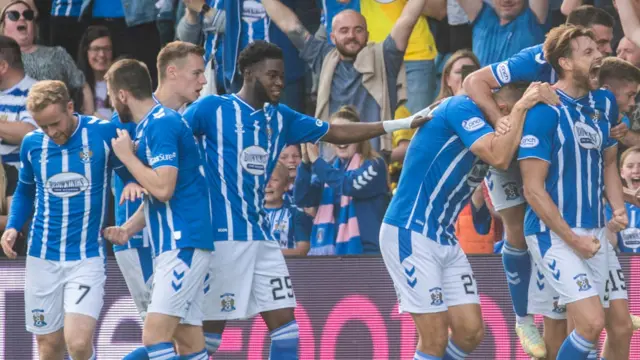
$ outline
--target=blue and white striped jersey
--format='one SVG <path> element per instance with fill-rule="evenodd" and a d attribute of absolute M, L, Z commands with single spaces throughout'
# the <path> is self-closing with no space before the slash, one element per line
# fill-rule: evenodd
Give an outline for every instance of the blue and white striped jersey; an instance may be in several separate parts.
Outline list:
<path fill-rule="evenodd" d="M 83 5 L 83 0 L 53 0 L 51 10 L 51 16 L 70 17 L 79 17 L 81 13 L 82 3 Z"/>
<path fill-rule="evenodd" d="M 455 245 L 457 241 L 454 227 L 456 219 L 475 189 L 483 180 L 488 170 L 488 166 L 478 159 L 469 149 L 479 139 L 493 132 L 492 128 L 484 119 L 482 112 L 468 96 L 454 96 L 447 99 L 432 112 L 433 118 L 418 130 L 409 145 L 397 189 L 384 217 L 384 223 L 411 230 L 443 245 Z"/>
<path fill-rule="evenodd" d="M 189 126 L 179 113 L 157 103 L 142 121 L 137 124 L 135 140 L 136 154 L 144 164 L 154 169 L 166 166 L 178 168 L 177 182 L 172 198 L 166 202 L 162 202 L 150 196 L 144 196 L 145 216 L 147 227 L 155 255 L 171 250 L 183 248 L 193 248 L 213 250 L 211 223 L 211 211 L 208 200 L 208 192 L 203 161 L 195 138 Z"/>
<path fill-rule="evenodd" d="M 121 205 L 119 203 L 121 195 L 125 185 L 124 181 L 114 172 L 112 183 L 114 198 L 114 203 L 115 221 L 117 226 L 123 225 L 136 211 L 142 203 L 141 199 L 134 201 L 127 201 Z M 147 247 L 150 246 L 148 235 L 145 230 L 143 230 L 133 236 L 127 244 L 123 245 L 114 245 L 113 248 L 114 252 L 120 251 L 133 248 Z M 134 122 L 124 123 L 121 122 L 118 113 L 113 114 L 111 121 L 118 128 L 126 130 L 133 139 L 136 133 L 136 125 Z"/>
<path fill-rule="evenodd" d="M 26 122 L 38 127 L 31 115 L 26 108 L 26 100 L 30 89 L 37 81 L 25 75 L 21 81 L 14 86 L 6 90 L 0 92 L 0 121 L 15 122 Z M 19 145 L 15 145 L 6 143 L 0 139 L 0 154 L 3 163 L 8 163 L 17 167 L 19 164 Z"/>
<path fill-rule="evenodd" d="M 562 103 L 557 106 L 538 104 L 528 111 L 526 118 L 518 156 L 518 160 L 537 158 L 549 163 L 549 171 L 544 186 L 565 220 L 571 228 L 595 229 L 605 226 L 604 205 L 603 153 L 607 149 L 617 145 L 616 141 L 609 137 L 610 128 L 618 122 L 618 108 L 614 95 L 607 90 L 600 89 L 590 92 L 580 99 L 573 99 L 560 90 L 556 90 Z M 532 235 L 549 230 L 532 209 L 528 205 L 525 218 L 525 235 Z M 551 244 L 541 243 L 540 247 L 543 255 Z"/>
<path fill-rule="evenodd" d="M 495 63 L 490 66 L 493 74 L 500 86 L 515 82 L 529 82 L 540 81 L 554 84 L 558 79 L 556 74 L 551 65 L 545 60 L 543 52 L 543 45 L 539 44 L 522 50 L 508 59 L 502 62 Z"/>
<path fill-rule="evenodd" d="M 222 96 L 211 95 L 198 100 L 187 109 L 184 116 L 198 138 L 205 153 L 207 176 L 209 182 L 212 208 L 217 212 L 213 219 L 214 227 L 214 241 L 223 241 L 272 240 L 263 207 L 265 187 L 283 148 L 289 145 L 310 142 L 316 142 L 328 132 L 329 124 L 320 120 L 298 113 L 284 105 L 267 105 L 262 109 L 254 109 L 234 94 Z"/>
<path fill-rule="evenodd" d="M 35 184 L 36 190 L 35 212 L 29 236 L 28 255 L 44 259 L 56 261 L 69 261 L 104 256 L 104 243 L 101 234 L 107 207 L 107 197 L 111 172 L 115 166 L 122 167 L 111 150 L 111 139 L 116 137 L 116 127 L 109 122 L 93 117 L 78 115 L 78 126 L 65 145 L 57 145 L 41 130 L 35 130 L 26 135 L 21 146 L 20 160 L 22 164 L 18 180 L 27 185 Z"/>
<path fill-rule="evenodd" d="M 295 249 L 297 242 L 304 241 L 309 242 L 312 225 L 312 218 L 305 214 L 303 210 L 293 205 L 289 205 L 285 202 L 282 207 L 276 209 L 270 208 L 265 208 L 266 215 L 270 228 L 270 232 L 273 239 L 279 242 L 281 248 L 286 249 Z"/>
<path fill-rule="evenodd" d="M 617 245 L 620 252 L 627 253 L 640 253 L 640 208 L 630 203 L 625 204 L 629 222 L 627 228 L 616 234 L 618 240 Z M 606 216 L 608 222 L 612 217 L 612 211 L 608 203 L 606 206 Z"/>
<path fill-rule="evenodd" d="M 241 19 L 242 19 L 240 35 L 240 42 L 239 49 L 244 49 L 249 44 L 257 40 L 261 40 L 270 41 L 269 36 L 270 19 L 267 14 L 260 0 L 242 0 L 241 9 Z"/>

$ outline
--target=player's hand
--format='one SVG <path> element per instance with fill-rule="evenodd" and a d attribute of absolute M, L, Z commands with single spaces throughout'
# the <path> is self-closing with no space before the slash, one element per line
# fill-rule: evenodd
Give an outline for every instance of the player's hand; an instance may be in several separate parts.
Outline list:
<path fill-rule="evenodd" d="M 577 253 L 585 259 L 593 258 L 597 253 L 600 249 L 601 245 L 600 241 L 593 235 L 574 235 L 574 239 L 572 247 Z"/>
<path fill-rule="evenodd" d="M 15 259 L 17 257 L 17 253 L 12 249 L 15 244 L 16 240 L 18 236 L 18 230 L 10 228 L 5 230 L 0 240 L 0 244 L 2 247 L 2 249 L 6 256 L 11 259 Z"/>
<path fill-rule="evenodd" d="M 310 162 L 309 156 L 308 156 L 306 144 L 304 144 L 304 143 L 300 145 L 301 151 L 302 162 L 306 164 L 309 164 Z"/>
<path fill-rule="evenodd" d="M 509 122 L 509 118 L 510 117 L 507 116 L 500 118 L 496 124 L 495 131 L 497 135 L 501 136 L 505 135 L 510 132 L 511 128 L 511 123 Z"/>
<path fill-rule="evenodd" d="M 128 132 L 125 130 L 117 129 L 117 133 L 118 137 L 111 140 L 113 150 L 117 157 L 122 161 L 129 156 L 133 156 L 133 142 L 130 137 Z"/>
<path fill-rule="evenodd" d="M 558 105 L 560 101 L 559 97 L 552 87 L 547 83 L 533 82 L 525 92 L 521 99 L 517 102 L 526 109 L 530 109 L 538 103 L 542 102 L 551 105 Z"/>
<path fill-rule="evenodd" d="M 613 211 L 613 215 L 611 219 L 608 223 L 607 226 L 610 231 L 614 233 L 617 233 L 627 228 L 628 223 L 628 219 L 627 215 L 626 208 L 622 208 Z"/>
<path fill-rule="evenodd" d="M 127 201 L 133 202 L 141 198 L 142 200 L 143 194 L 149 194 L 143 187 L 136 183 L 131 182 L 126 185 L 123 189 L 119 204 L 122 205 Z"/>
<path fill-rule="evenodd" d="M 188 10 L 189 10 L 195 13 L 200 13 L 206 1 L 202 0 L 183 0 L 183 2 Z"/>
<path fill-rule="evenodd" d="M 629 129 L 627 125 L 623 122 L 621 122 L 621 123 L 612 128 L 611 127 L 610 136 L 611 137 L 619 141 L 620 141 L 626 136 L 629 131 Z"/>
<path fill-rule="evenodd" d="M 119 245 L 125 245 L 129 241 L 130 235 L 127 230 L 123 227 L 116 226 L 112 226 L 104 229 L 103 235 L 105 239 L 106 239 L 114 244 Z"/>
<path fill-rule="evenodd" d="M 442 99 L 435 102 L 428 107 L 414 114 L 410 125 L 412 129 L 417 128 L 423 125 L 432 119 L 432 116 L 429 114 L 445 99 Z"/>
<path fill-rule="evenodd" d="M 317 145 L 311 143 L 307 143 L 306 146 L 306 150 L 310 163 L 315 163 L 315 162 L 319 157 L 319 149 Z"/>

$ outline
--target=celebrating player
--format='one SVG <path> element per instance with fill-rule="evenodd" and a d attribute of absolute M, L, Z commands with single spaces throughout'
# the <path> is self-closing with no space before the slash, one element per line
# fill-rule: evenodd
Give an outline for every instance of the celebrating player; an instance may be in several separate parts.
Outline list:
<path fill-rule="evenodd" d="M 66 86 L 60 81 L 42 81 L 32 86 L 27 99 L 27 108 L 40 128 L 29 133 L 21 144 L 19 182 L 13 198 L 9 220 L 1 241 L 2 249 L 8 257 L 15 258 L 16 254 L 12 248 L 19 232 L 31 215 L 35 203 L 35 213 L 29 236 L 29 245 L 26 263 L 25 313 L 28 331 L 36 335 L 40 359 L 63 359 L 66 345 L 72 359 L 96 359 L 93 347 L 94 329 L 103 304 L 105 276 L 103 240 L 100 233 L 104 221 L 110 174 L 115 167 L 124 179 L 129 179 L 126 170 L 113 154 L 111 140 L 116 137 L 116 127 L 105 120 L 73 113 L 73 105 Z"/>
<path fill-rule="evenodd" d="M 556 102 L 555 96 L 548 84 L 535 83 L 523 94 L 525 87 L 513 85 L 505 86 L 494 95 L 504 115 L 511 113 L 506 119 L 512 130 L 506 134 L 498 137 L 484 119 L 484 115 L 471 99 L 464 95 L 448 98 L 433 111 L 431 121 L 417 132 L 409 146 L 398 188 L 386 213 L 380 234 L 382 256 L 396 288 L 400 310 L 411 314 L 419 334 L 418 346 L 414 359 L 453 359 L 464 358 L 476 348 L 483 336 L 483 326 L 478 294 L 472 270 L 454 235 L 454 224 L 459 212 L 486 174 L 489 165 L 504 169 L 510 164 L 518 145 L 526 111 L 540 100 Z M 447 343 L 448 328 L 452 329 L 451 338 Z"/>
<path fill-rule="evenodd" d="M 183 108 L 185 104 L 196 100 L 200 91 L 206 82 L 204 75 L 204 63 L 203 59 L 204 51 L 201 47 L 186 42 L 176 41 L 166 45 L 159 53 L 157 64 L 159 79 L 159 84 L 154 96 L 160 103 L 169 108 L 177 111 Z M 153 270 L 153 255 L 147 232 L 143 231 L 131 236 L 131 240 L 124 245 L 114 245 L 115 258 L 138 310 L 144 320 L 150 299 Z M 134 214 L 141 204 L 140 193 L 129 192 L 122 180 L 116 175 L 114 179 L 114 192 L 116 201 L 120 201 L 115 208 L 116 225 L 121 226 Z M 134 122 L 122 123 L 116 111 L 111 121 L 121 129 L 127 130 L 131 134 L 135 133 L 136 126 Z M 145 348 L 141 348 L 140 352 L 146 352 Z"/>
<path fill-rule="evenodd" d="M 112 66 L 106 76 L 108 91 L 122 122 L 134 121 L 137 125 L 135 150 L 127 131 L 118 130 L 119 135 L 113 146 L 117 155 L 142 187 L 149 193 L 136 213 L 121 227 L 113 227 L 105 229 L 105 237 L 117 244 L 124 245 L 134 233 L 140 232 L 146 223 L 156 256 L 152 295 L 143 330 L 143 341 L 148 354 L 135 355 L 129 359 L 167 359 L 175 355 L 172 339 L 176 340 L 180 354 L 196 359 L 207 356 L 201 326 L 202 322 L 205 281 L 210 264 L 212 251 L 210 210 L 207 197 L 207 186 L 198 146 L 190 128 L 178 113 L 157 103 L 153 98 L 149 73 L 143 63 L 133 60 L 121 60 Z"/>
<path fill-rule="evenodd" d="M 562 102 L 560 106 L 538 105 L 529 111 L 519 151 L 520 168 L 524 184 L 524 194 L 528 204 L 525 220 L 525 238 L 532 257 L 546 281 L 559 295 L 559 305 L 566 305 L 568 316 L 575 322 L 575 329 L 563 343 L 558 353 L 558 359 L 587 359 L 605 324 L 603 306 L 608 308 L 608 246 L 602 246 L 601 241 L 606 241 L 603 196 L 607 198 L 615 214 L 607 226 L 616 233 L 628 224 L 616 162 L 617 142 L 609 136 L 610 129 L 618 120 L 618 109 L 613 94 L 606 90 L 590 91 L 593 71 L 600 65 L 602 56 L 597 49 L 592 32 L 581 27 L 561 26 L 550 31 L 544 44 L 545 58 L 558 75 L 559 79 L 555 86 Z M 628 358 L 629 342 L 624 347 L 621 343 L 618 355 L 626 350 L 626 355 L 620 358 Z"/>
<path fill-rule="evenodd" d="M 206 151 L 207 171 L 212 199 L 212 208 L 220 212 L 214 218 L 213 234 L 216 245 L 212 267 L 211 291 L 207 294 L 207 311 L 204 328 L 209 352 L 214 352 L 219 344 L 226 320 L 249 318 L 260 313 L 267 324 L 271 337 L 271 360 L 297 359 L 298 341 L 298 327 L 294 317 L 295 297 L 285 260 L 277 242 L 273 242 L 263 208 L 264 190 L 282 149 L 288 145 L 322 140 L 333 143 L 352 143 L 361 141 L 403 128 L 416 127 L 427 121 L 426 117 L 415 116 L 405 119 L 371 123 L 349 123 L 332 125 L 317 119 L 296 112 L 278 102 L 284 86 L 284 68 L 282 51 L 275 45 L 262 41 L 255 41 L 242 51 L 238 60 L 244 81 L 242 89 L 236 94 L 224 96 L 210 96 L 200 99 L 189 107 L 184 115 L 197 137 L 203 140 Z"/>

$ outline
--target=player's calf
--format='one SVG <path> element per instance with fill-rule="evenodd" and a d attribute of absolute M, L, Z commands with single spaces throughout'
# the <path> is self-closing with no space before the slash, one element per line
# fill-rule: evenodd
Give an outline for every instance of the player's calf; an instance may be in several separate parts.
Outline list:
<path fill-rule="evenodd" d="M 65 344 L 63 330 L 61 329 L 52 333 L 44 335 L 36 335 L 36 339 L 38 348 L 39 360 L 61 360 L 64 358 L 65 350 Z"/>
<path fill-rule="evenodd" d="M 553 319 L 548 317 L 544 317 L 544 326 L 543 335 L 546 351 L 546 360 L 555 360 L 562 345 L 564 340 L 567 338 L 567 321 L 565 320 Z"/>
<path fill-rule="evenodd" d="M 628 301 L 624 299 L 611 300 L 609 309 L 605 309 L 606 325 L 605 325 L 607 336 L 602 353 L 602 357 L 608 360 L 624 360 L 629 359 L 630 346 L 631 338 L 633 334 L 633 326 L 628 309 Z"/>
<path fill-rule="evenodd" d="M 222 334 L 226 325 L 226 321 L 203 321 L 203 328 L 205 340 L 205 346 L 209 355 L 213 354 L 217 351 L 221 344 Z"/>
<path fill-rule="evenodd" d="M 294 316 L 294 308 L 281 309 L 273 310 L 261 313 L 262 316 L 270 332 L 271 341 L 270 352 L 270 358 L 274 360 L 293 360 L 298 359 L 299 335 L 299 328 Z"/>
<path fill-rule="evenodd" d="M 64 336 L 69 354 L 72 360 L 86 360 L 95 359 L 95 355 L 94 351 L 93 342 L 94 331 L 96 326 L 96 320 L 92 317 L 85 315 L 73 313 L 67 313 L 65 317 Z"/>
<path fill-rule="evenodd" d="M 447 311 L 443 312 L 422 314 L 411 314 L 417 329 L 419 338 L 418 341 L 417 350 L 424 355 L 440 358 L 444 356 L 448 343 L 448 335 L 449 321 Z"/>
<path fill-rule="evenodd" d="M 558 360 L 571 359 L 587 359 L 588 354 L 591 352 L 599 338 L 600 334 L 604 328 L 605 322 L 604 312 L 598 296 L 592 296 L 567 304 L 568 317 L 574 320 L 575 328 L 564 341 L 559 351 L 558 356 Z"/>

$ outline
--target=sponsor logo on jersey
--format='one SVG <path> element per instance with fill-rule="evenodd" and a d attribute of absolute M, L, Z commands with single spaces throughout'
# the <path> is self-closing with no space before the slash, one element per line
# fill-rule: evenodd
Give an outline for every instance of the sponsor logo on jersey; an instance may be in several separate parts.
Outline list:
<path fill-rule="evenodd" d="M 257 176 L 261 176 L 265 174 L 268 161 L 268 154 L 265 149 L 256 145 L 245 148 L 240 155 L 240 160 L 241 164 L 245 171 L 252 175 Z"/>
<path fill-rule="evenodd" d="M 509 83 L 510 83 L 511 79 L 511 76 L 509 68 L 507 63 L 506 61 L 497 65 L 496 70 L 498 79 L 504 84 Z"/>
<path fill-rule="evenodd" d="M 71 172 L 57 174 L 49 178 L 45 185 L 45 190 L 56 197 L 67 198 L 77 195 L 86 190 L 87 190 L 90 184 L 87 178 L 80 174 Z"/>
<path fill-rule="evenodd" d="M 177 156 L 177 152 L 172 152 L 174 153 L 166 154 L 160 154 L 156 156 L 149 159 L 149 165 L 152 166 L 157 163 L 163 161 L 174 161 Z"/>
<path fill-rule="evenodd" d="M 485 121 L 481 118 L 477 117 L 473 117 L 473 118 L 466 120 L 465 119 L 462 123 L 462 127 L 466 130 L 470 132 L 476 131 L 477 130 L 481 128 L 485 125 Z"/>
<path fill-rule="evenodd" d="M 520 147 L 525 148 L 531 148 L 536 147 L 539 143 L 539 141 L 537 137 L 533 135 L 527 135 L 522 138 L 520 143 Z"/>
<path fill-rule="evenodd" d="M 588 125 L 579 121 L 574 124 L 574 133 L 576 140 L 581 147 L 591 150 L 600 148 L 602 143 L 599 133 L 595 129 Z"/>

